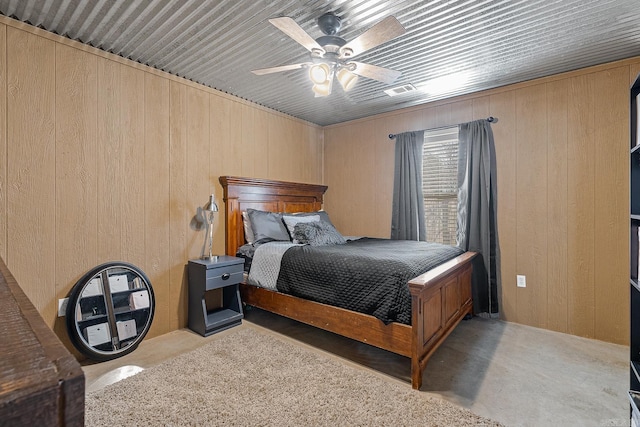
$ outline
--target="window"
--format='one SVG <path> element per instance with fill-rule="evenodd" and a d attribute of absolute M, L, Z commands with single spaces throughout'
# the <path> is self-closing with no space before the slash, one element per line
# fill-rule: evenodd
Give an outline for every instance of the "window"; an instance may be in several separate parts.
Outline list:
<path fill-rule="evenodd" d="M 422 172 L 424 205 L 427 241 L 456 246 L 457 216 L 457 180 L 458 146 L 458 126 L 450 127 L 432 130 L 426 130 L 424 134 L 423 157 L 423 168 Z"/>

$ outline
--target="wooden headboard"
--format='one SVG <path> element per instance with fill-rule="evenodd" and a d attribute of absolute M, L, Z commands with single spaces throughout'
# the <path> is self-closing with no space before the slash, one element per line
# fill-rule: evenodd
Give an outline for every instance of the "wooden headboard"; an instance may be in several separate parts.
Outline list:
<path fill-rule="evenodd" d="M 242 212 L 249 208 L 273 212 L 287 212 L 287 213 L 316 211 L 322 209 L 323 196 L 328 186 L 260 179 L 225 176 L 221 176 L 219 180 L 224 190 L 225 214 L 225 230 L 226 242 L 225 249 L 227 255 L 235 256 L 238 248 L 245 243 L 244 231 L 242 219 Z"/>

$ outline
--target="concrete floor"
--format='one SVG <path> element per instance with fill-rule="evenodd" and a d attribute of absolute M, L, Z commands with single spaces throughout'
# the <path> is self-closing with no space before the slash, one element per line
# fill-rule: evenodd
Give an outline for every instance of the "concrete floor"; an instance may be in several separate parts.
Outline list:
<path fill-rule="evenodd" d="M 422 391 L 433 394 L 509 426 L 629 426 L 629 403 L 627 395 L 629 376 L 629 347 L 606 343 L 496 320 L 474 318 L 460 324 L 433 356 L 424 373 Z M 245 319 L 239 328 L 259 328 L 310 349 L 342 360 L 361 369 L 365 369 L 390 381 L 401 382 L 410 388 L 410 372 L 409 359 L 256 309 L 245 312 Z M 132 354 L 111 361 L 83 365 L 88 391 L 96 390 L 181 353 L 194 349 L 225 334 L 233 333 L 234 328 L 205 338 L 187 329 L 144 341 Z"/>

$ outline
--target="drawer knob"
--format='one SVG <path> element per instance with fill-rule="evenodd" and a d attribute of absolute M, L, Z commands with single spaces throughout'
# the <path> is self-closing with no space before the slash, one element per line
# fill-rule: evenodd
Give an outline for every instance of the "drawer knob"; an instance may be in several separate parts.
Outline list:
<path fill-rule="evenodd" d="M 222 280 L 226 280 L 230 278 L 230 274 L 228 273 L 224 273 L 221 277 Z"/>

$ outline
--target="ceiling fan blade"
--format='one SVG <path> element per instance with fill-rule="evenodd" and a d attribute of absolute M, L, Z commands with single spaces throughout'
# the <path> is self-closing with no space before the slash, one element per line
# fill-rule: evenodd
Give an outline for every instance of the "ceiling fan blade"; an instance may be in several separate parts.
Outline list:
<path fill-rule="evenodd" d="M 397 78 L 401 75 L 401 72 L 377 66 L 353 61 L 348 62 L 356 65 L 356 69 L 351 71 L 357 75 L 382 82 L 386 84 L 393 84 Z"/>
<path fill-rule="evenodd" d="M 309 35 L 291 18 L 287 17 L 280 17 L 278 18 L 269 19 L 270 23 L 311 52 L 318 50 L 323 53 L 325 52 L 323 48 Z"/>
<path fill-rule="evenodd" d="M 350 58 L 404 34 L 406 30 L 395 17 L 389 16 L 379 22 L 352 41 L 343 46 L 340 50 L 341 58 Z"/>
<path fill-rule="evenodd" d="M 297 64 L 293 64 L 281 66 L 266 68 L 262 69 L 252 70 L 252 74 L 253 73 L 257 75 L 262 75 L 292 70 L 299 69 L 307 67 L 311 63 L 299 63 Z"/>

